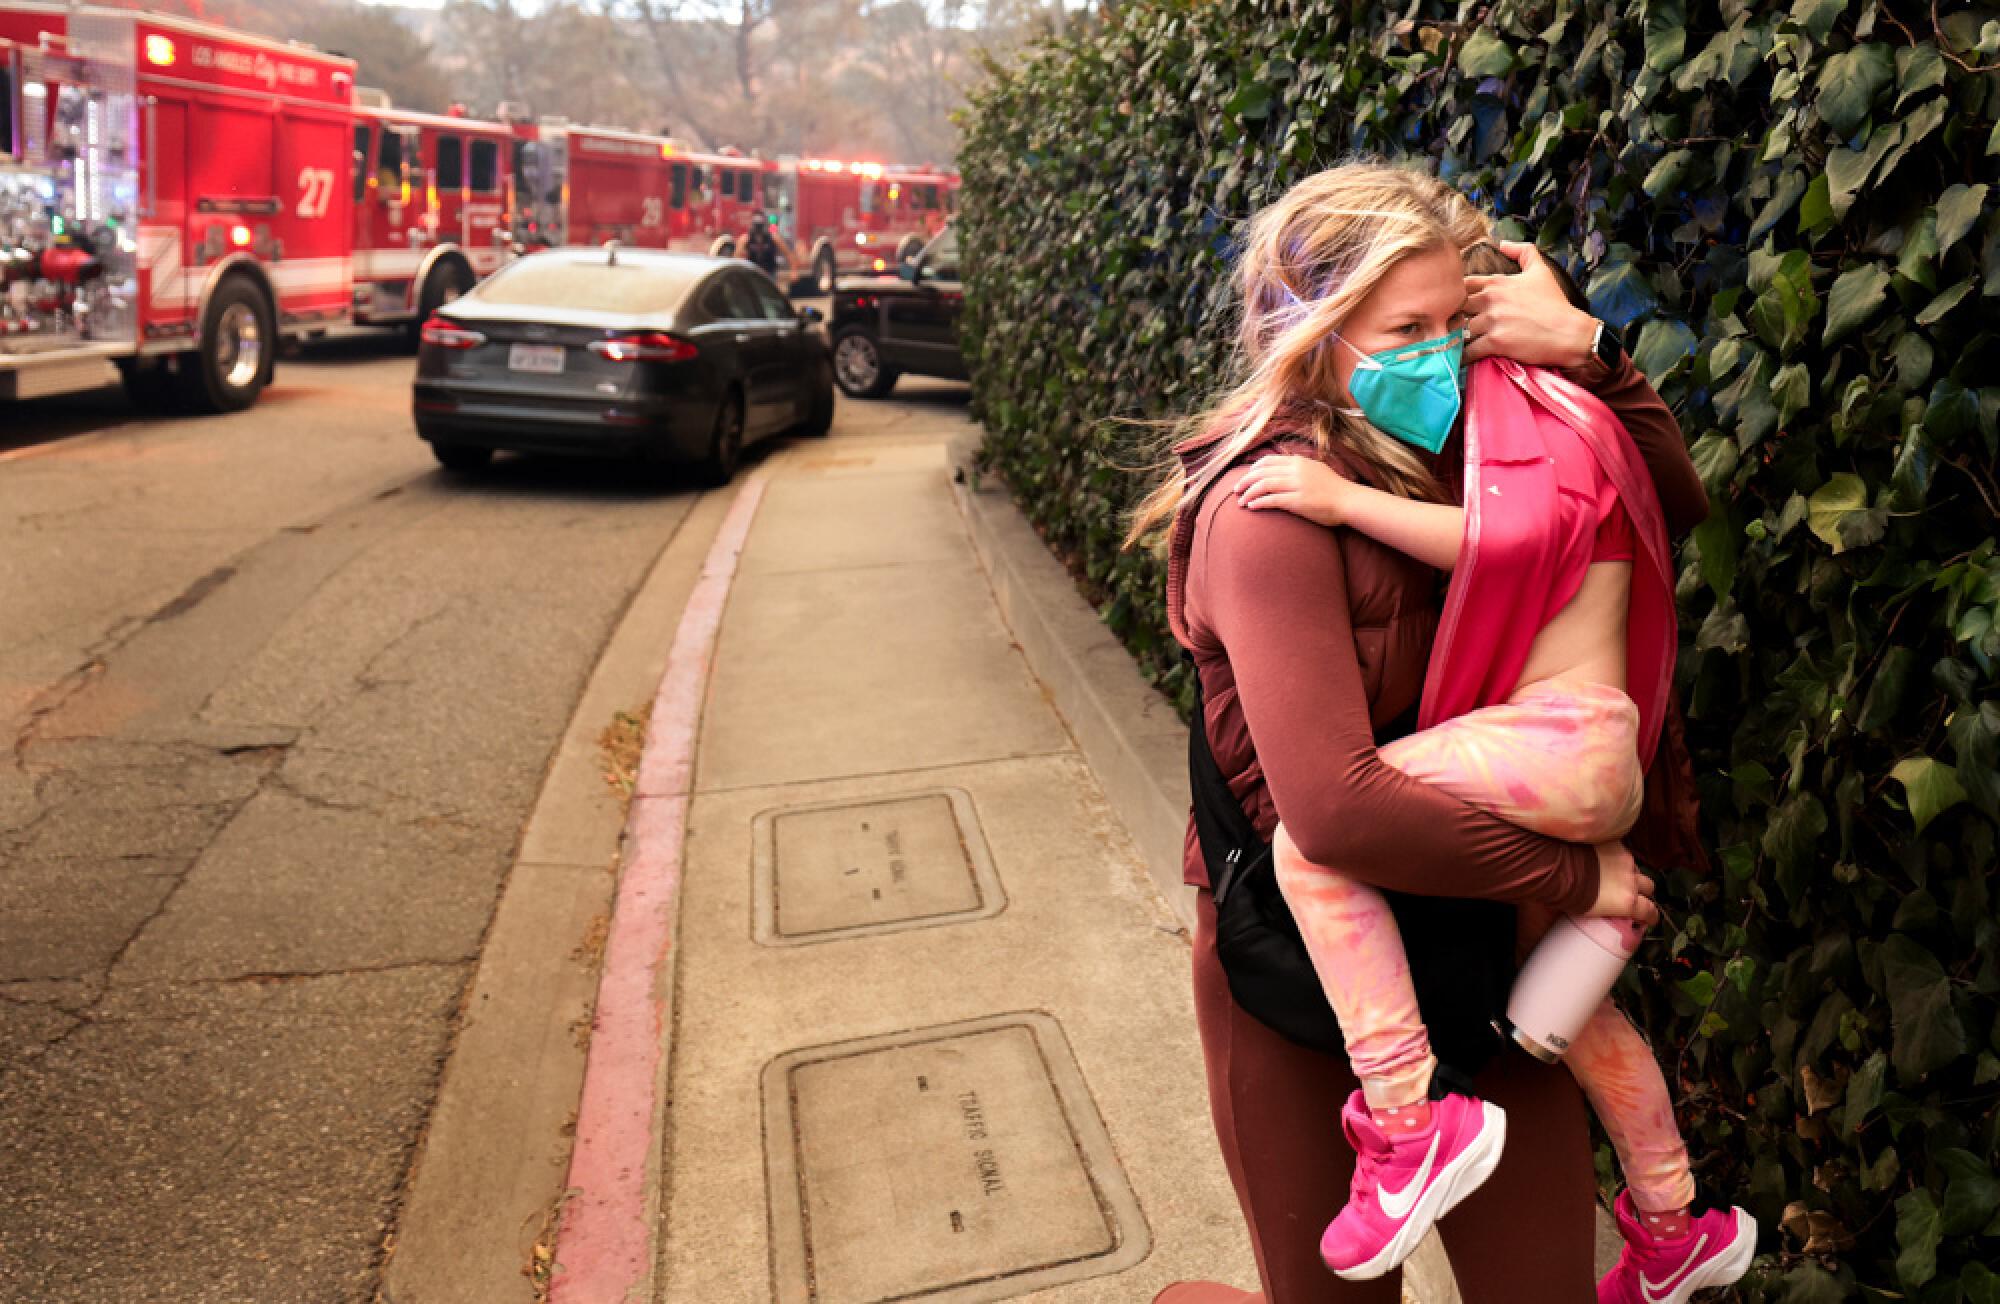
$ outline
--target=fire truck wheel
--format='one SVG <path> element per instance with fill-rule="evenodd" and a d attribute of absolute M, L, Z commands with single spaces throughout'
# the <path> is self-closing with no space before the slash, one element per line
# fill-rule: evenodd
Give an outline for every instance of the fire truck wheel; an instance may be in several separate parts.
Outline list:
<path fill-rule="evenodd" d="M 834 292 L 837 275 L 837 268 L 835 258 L 831 249 L 823 247 L 815 256 L 813 263 L 813 281 L 819 293 L 823 295 L 830 295 Z"/>
<path fill-rule="evenodd" d="M 183 401 L 195 412 L 222 413 L 244 410 L 253 404 L 272 376 L 276 336 L 274 316 L 270 301 L 259 285 L 244 275 L 235 275 L 224 280 L 217 288 L 204 314 L 196 352 L 180 357 L 178 371 Z"/>
<path fill-rule="evenodd" d="M 470 473 L 484 469 L 492 462 L 493 450 L 489 448 L 438 442 L 431 442 L 432 451 L 439 464 L 447 470 L 457 473 Z"/>
<path fill-rule="evenodd" d="M 885 397 L 895 385 L 900 372 L 883 364 L 877 340 L 866 326 L 850 325 L 839 330 L 833 341 L 833 363 L 835 378 L 842 392 L 853 398 L 874 399 Z"/>
<path fill-rule="evenodd" d="M 710 486 L 725 486 L 734 476 L 741 457 L 744 429 L 744 402 L 741 394 L 731 389 L 719 405 L 708 451 L 696 468 L 700 480 Z"/>
<path fill-rule="evenodd" d="M 404 329 L 413 348 L 420 342 L 422 326 L 440 307 L 455 300 L 472 288 L 473 279 L 466 267 L 454 258 L 442 257 L 427 275 L 418 301 L 419 311 Z"/>
<path fill-rule="evenodd" d="M 831 364 L 823 360 L 815 365 L 806 419 L 800 428 L 800 433 L 815 437 L 828 435 L 833 421 L 835 405 L 834 384 Z"/>

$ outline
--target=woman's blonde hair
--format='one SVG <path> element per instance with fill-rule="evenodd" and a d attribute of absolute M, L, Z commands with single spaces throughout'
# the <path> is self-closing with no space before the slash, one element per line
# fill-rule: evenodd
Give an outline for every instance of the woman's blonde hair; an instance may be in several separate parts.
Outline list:
<path fill-rule="evenodd" d="M 1198 495 L 1237 458 L 1274 431 L 1309 439 L 1322 456 L 1338 447 L 1366 464 L 1380 487 L 1414 498 L 1440 502 L 1446 495 L 1416 450 L 1331 406 L 1327 397 L 1337 391 L 1332 333 L 1400 260 L 1439 247 L 1462 251 L 1492 237 L 1491 221 L 1454 188 L 1417 168 L 1359 159 L 1307 176 L 1251 219 L 1234 275 L 1241 312 L 1236 344 L 1238 381 L 1204 410 L 1172 425 L 1171 451 L 1207 444 L 1213 449 L 1191 479 L 1178 456 L 1167 458 L 1161 483 L 1135 508 L 1125 543 L 1130 547 L 1172 519 L 1190 495 Z"/>

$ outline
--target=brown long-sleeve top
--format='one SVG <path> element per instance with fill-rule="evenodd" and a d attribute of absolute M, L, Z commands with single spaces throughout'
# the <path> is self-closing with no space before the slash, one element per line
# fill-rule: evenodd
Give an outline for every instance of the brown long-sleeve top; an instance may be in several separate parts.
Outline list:
<path fill-rule="evenodd" d="M 1328 530 L 1284 511 L 1246 511 L 1234 497 L 1248 460 L 1222 475 L 1194 511 L 1176 519 L 1169 555 L 1168 609 L 1174 634 L 1193 655 L 1201 681 L 1211 750 L 1262 837 L 1270 837 L 1280 818 L 1304 855 L 1376 886 L 1416 894 L 1544 903 L 1567 912 L 1586 911 L 1594 902 L 1598 877 L 1594 850 L 1531 833 L 1393 769 L 1376 754 L 1376 732 L 1405 714 L 1418 700 L 1445 590 L 1441 574 L 1350 529 Z M 1565 373 L 1603 399 L 1633 436 L 1659 491 L 1669 529 L 1678 536 L 1707 516 L 1708 501 L 1673 414 L 1629 360 L 1608 376 L 1592 365 Z M 1206 886 L 1206 870 L 1190 823 L 1184 864 L 1186 881 Z M 1441 479 L 1456 485 L 1460 470 L 1455 445 L 1442 456 Z"/>

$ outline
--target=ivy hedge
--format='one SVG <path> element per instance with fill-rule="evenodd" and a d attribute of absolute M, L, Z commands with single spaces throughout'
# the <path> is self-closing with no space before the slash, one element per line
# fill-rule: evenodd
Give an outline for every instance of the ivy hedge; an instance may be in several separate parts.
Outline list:
<path fill-rule="evenodd" d="M 1193 410 L 1229 373 L 1228 262 L 1242 219 L 1297 178 L 1355 151 L 1422 158 L 1568 265 L 1682 419 L 1714 513 L 1681 550 L 1682 689 L 1719 873 L 1667 875 L 1665 941 L 1648 948 L 1628 996 L 1662 1050 L 1703 1183 L 1752 1207 L 1768 1233 L 1742 1299 L 2000 1304 L 2000 935 L 1992 877 L 2000 809 L 2000 477 L 2000 10 L 1849 0 L 1768 4 L 1617 0 L 1379 6 L 1335 0 L 1130 0 L 1102 21 L 990 72 L 964 112 L 965 339 L 988 460 L 1150 675 L 1185 706 L 1189 691 L 1165 627 L 1161 559 L 1117 544 L 1153 451 L 1117 418 L 1160 418 Z"/>

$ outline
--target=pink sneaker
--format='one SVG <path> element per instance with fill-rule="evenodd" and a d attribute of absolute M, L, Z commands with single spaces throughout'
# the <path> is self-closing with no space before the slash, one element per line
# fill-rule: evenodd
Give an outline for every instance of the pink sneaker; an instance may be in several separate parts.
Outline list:
<path fill-rule="evenodd" d="M 1423 1132 L 1390 1138 L 1371 1117 L 1360 1092 L 1355 1091 L 1342 1111 L 1342 1126 L 1358 1157 L 1348 1203 L 1324 1231 L 1320 1245 L 1321 1257 L 1331 1271 L 1346 1280 L 1373 1280 L 1400 1266 L 1439 1219 L 1483 1184 L 1497 1166 L 1505 1140 L 1505 1115 L 1498 1106 L 1454 1093 L 1432 1103 L 1432 1126 Z"/>
<path fill-rule="evenodd" d="M 1628 1192 L 1621 1192 L 1613 1206 L 1619 1231 L 1626 1245 L 1616 1266 L 1598 1283 L 1598 1304 L 1685 1304 L 1700 1290 L 1726 1286 L 1739 1280 L 1747 1271 L 1755 1252 L 1757 1222 L 1743 1208 L 1711 1209 L 1691 1219 L 1686 1237 L 1670 1241 L 1654 1240 L 1641 1223 Z"/>

